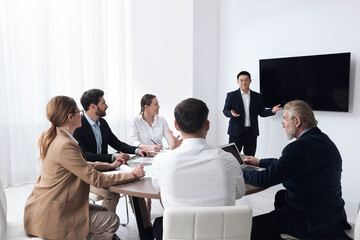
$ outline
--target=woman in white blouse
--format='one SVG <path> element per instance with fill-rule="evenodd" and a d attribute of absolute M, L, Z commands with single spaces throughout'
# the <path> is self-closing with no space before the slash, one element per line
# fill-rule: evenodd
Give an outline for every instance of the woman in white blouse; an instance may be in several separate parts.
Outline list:
<path fill-rule="evenodd" d="M 142 97 L 140 104 L 141 106 L 141 111 L 139 115 L 135 117 L 132 123 L 130 133 L 130 145 L 137 146 L 137 147 L 151 151 L 158 152 L 162 149 L 162 140 L 164 136 L 168 144 L 170 144 L 170 139 L 168 131 L 168 124 L 164 118 L 158 115 L 160 106 L 158 101 L 155 95 L 147 94 Z"/>
<path fill-rule="evenodd" d="M 168 124 L 164 118 L 158 115 L 160 106 L 158 101 L 155 95 L 149 94 L 145 94 L 140 101 L 141 111 L 139 115 L 135 117 L 132 123 L 130 133 L 130 145 L 138 147 L 150 151 L 159 152 L 162 148 L 162 140 L 164 136 L 169 146 L 170 144 L 170 137 L 168 131 Z M 149 218 L 151 218 L 151 199 L 146 199 L 147 210 Z"/>

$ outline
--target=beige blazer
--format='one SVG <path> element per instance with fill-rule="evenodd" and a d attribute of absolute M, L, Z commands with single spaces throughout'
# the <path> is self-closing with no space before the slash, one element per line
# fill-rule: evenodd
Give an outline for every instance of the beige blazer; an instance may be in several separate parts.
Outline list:
<path fill-rule="evenodd" d="M 132 173 L 122 173 L 110 175 L 103 174 L 97 170 L 109 170 L 109 164 L 98 162 L 87 162 L 84 158 L 78 145 L 68 134 L 61 129 L 57 127 L 57 136 L 50 145 L 45 159 L 43 159 L 41 173 L 36 183 L 32 192 L 26 202 L 24 216 L 24 226 L 27 233 L 39 237 L 49 239 L 64 239 L 68 240 L 85 239 L 88 234 L 89 228 L 89 190 L 90 184 L 98 188 L 131 181 L 135 179 Z"/>

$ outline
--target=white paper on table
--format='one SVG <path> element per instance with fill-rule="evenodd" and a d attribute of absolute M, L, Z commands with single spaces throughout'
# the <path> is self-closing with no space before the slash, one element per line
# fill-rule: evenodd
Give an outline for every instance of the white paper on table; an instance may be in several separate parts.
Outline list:
<path fill-rule="evenodd" d="M 152 176 L 152 166 L 150 165 L 144 165 L 144 170 L 146 175 L 143 177 L 147 178 L 147 177 L 151 178 Z"/>
<path fill-rule="evenodd" d="M 111 174 L 126 173 L 131 172 L 132 170 L 132 168 L 126 165 L 121 165 L 121 166 L 112 171 L 101 172 L 104 174 L 110 175 Z"/>
<path fill-rule="evenodd" d="M 111 174 L 125 173 L 133 171 L 132 170 L 132 168 L 127 165 L 121 165 L 121 166 L 112 171 L 101 172 L 104 174 L 110 175 Z M 150 165 L 145 165 L 144 168 L 145 174 L 144 178 L 151 178 L 152 176 L 152 166 Z"/>
<path fill-rule="evenodd" d="M 153 157 L 139 157 L 134 160 L 132 160 L 132 162 L 143 163 L 147 163 L 152 164 L 153 162 Z"/>

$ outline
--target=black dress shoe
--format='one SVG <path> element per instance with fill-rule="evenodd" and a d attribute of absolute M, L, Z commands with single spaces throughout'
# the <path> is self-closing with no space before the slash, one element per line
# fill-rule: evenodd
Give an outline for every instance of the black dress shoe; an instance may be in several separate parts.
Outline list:
<path fill-rule="evenodd" d="M 113 240 L 121 240 L 115 233 L 112 239 Z"/>

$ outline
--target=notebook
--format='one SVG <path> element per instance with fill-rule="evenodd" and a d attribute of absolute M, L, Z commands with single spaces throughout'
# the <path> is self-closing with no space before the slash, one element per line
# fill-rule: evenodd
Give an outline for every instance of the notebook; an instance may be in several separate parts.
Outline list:
<path fill-rule="evenodd" d="M 243 160 L 244 155 L 240 154 L 236 145 L 234 144 L 236 143 L 228 143 L 230 144 L 226 144 L 219 147 L 220 148 L 227 152 L 231 153 L 238 161 L 242 170 L 254 170 L 261 171 L 265 169 L 255 166 L 245 164 Z"/>

